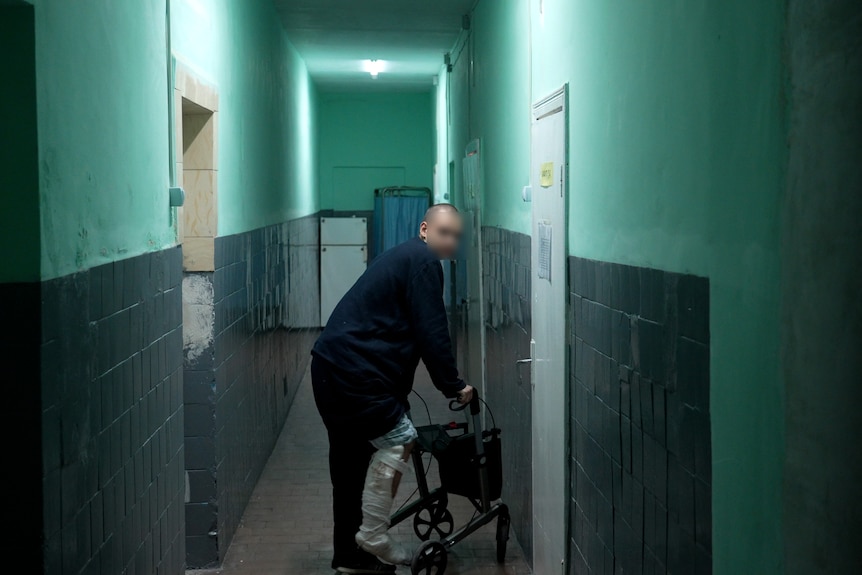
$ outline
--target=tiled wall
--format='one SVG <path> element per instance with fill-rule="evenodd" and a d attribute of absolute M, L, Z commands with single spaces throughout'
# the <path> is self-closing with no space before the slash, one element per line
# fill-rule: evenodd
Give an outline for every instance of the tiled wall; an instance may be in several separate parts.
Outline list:
<path fill-rule="evenodd" d="M 311 328 L 320 329 L 320 272 L 319 261 L 320 253 L 319 216 L 311 216 L 288 222 L 288 308 L 288 325 L 293 329 Z M 306 358 L 310 350 L 310 346 L 306 348 L 296 348 L 296 354 Z"/>
<path fill-rule="evenodd" d="M 44 555 L 45 574 L 129 574 L 160 573 L 175 575 L 183 573 L 184 551 L 182 504 L 184 494 L 181 329 L 181 250 L 169 249 L 96 267 L 88 271 L 42 283 L 41 368 L 42 467 Z"/>
<path fill-rule="evenodd" d="M 317 330 L 307 328 L 318 324 L 318 218 L 311 217 L 216 239 L 215 272 L 211 274 L 213 319 L 211 344 L 203 350 L 186 347 L 186 466 L 189 488 L 186 510 L 187 532 L 187 560 L 190 568 L 212 565 L 223 559 L 252 491 L 276 441 L 304 372 Z M 209 277 L 194 274 L 196 281 L 208 282 Z"/>
<path fill-rule="evenodd" d="M 214 438 L 215 422 L 215 385 L 214 352 L 215 320 L 213 273 L 185 273 L 183 279 L 183 313 L 184 339 L 183 346 L 185 422 L 184 437 L 186 447 L 185 470 L 186 488 L 185 501 L 186 541 L 186 564 L 192 568 L 214 563 L 218 560 L 216 530 L 218 503 L 216 492 L 216 475 Z"/>
<path fill-rule="evenodd" d="M 531 256 L 529 236 L 498 228 L 484 227 L 483 232 L 483 248 L 486 336 L 487 400 L 496 418 L 497 426 L 503 430 L 502 439 L 505 477 L 503 499 L 509 505 L 512 517 L 512 528 L 527 557 L 532 557 L 532 430 L 530 366 L 523 364 L 516 364 L 516 360 L 530 357 L 531 322 L 530 315 L 530 276 Z"/>
<path fill-rule="evenodd" d="M 572 461 L 570 518 L 571 548 L 570 573 L 711 574 L 711 450 L 709 407 L 709 288 L 708 279 L 569 257 L 572 319 L 571 358 L 571 443 Z"/>

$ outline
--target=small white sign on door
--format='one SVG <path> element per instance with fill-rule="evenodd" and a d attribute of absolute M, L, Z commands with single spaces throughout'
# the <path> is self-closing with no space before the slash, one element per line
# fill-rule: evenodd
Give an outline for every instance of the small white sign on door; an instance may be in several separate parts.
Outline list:
<path fill-rule="evenodd" d="M 551 279 L 551 261 L 552 239 L 552 226 L 546 222 L 538 222 L 539 245 L 538 248 L 538 277 L 541 279 L 547 279 L 550 283 Z"/>

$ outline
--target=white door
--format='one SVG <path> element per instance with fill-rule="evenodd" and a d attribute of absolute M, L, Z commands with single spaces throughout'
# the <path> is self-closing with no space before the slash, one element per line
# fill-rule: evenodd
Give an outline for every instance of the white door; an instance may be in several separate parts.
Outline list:
<path fill-rule="evenodd" d="M 330 245 L 321 247 L 320 261 L 321 291 L 320 303 L 321 325 L 325 326 L 335 307 L 346 293 L 367 268 L 367 252 L 366 247 L 357 245 L 339 246 Z"/>
<path fill-rule="evenodd" d="M 567 319 L 567 200 L 566 179 L 567 157 L 567 89 L 563 89 L 533 106 L 531 168 L 532 208 L 532 339 L 533 489 L 534 572 L 543 575 L 565 574 L 567 507 Z"/>
<path fill-rule="evenodd" d="M 462 311 L 467 317 L 467 330 L 463 351 L 465 378 L 468 383 L 479 390 L 481 396 L 485 396 L 485 347 L 484 308 L 482 304 L 483 282 L 481 202 L 483 180 L 479 139 L 467 144 L 464 161 L 464 202 L 465 236 L 463 240 L 466 244 L 466 266 L 459 267 L 466 272 L 466 294 L 462 303 Z"/>

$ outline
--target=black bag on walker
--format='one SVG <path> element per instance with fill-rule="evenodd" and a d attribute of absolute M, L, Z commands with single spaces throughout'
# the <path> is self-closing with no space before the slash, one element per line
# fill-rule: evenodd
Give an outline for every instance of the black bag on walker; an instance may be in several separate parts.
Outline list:
<path fill-rule="evenodd" d="M 470 433 L 451 438 L 442 445 L 435 441 L 433 453 L 438 462 L 439 474 L 442 488 L 449 493 L 477 500 L 481 498 L 480 478 L 474 434 Z M 502 486 L 502 462 L 499 430 L 494 430 L 484 440 L 484 447 L 486 458 L 486 467 L 488 474 L 489 502 L 501 498 Z"/>

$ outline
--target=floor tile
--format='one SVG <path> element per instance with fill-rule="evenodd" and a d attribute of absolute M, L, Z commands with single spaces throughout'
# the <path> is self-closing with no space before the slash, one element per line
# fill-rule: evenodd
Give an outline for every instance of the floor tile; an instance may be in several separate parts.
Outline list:
<path fill-rule="evenodd" d="M 214 570 L 186 572 L 197 575 L 331 575 L 331 493 L 328 475 L 327 436 L 314 404 L 309 377 L 307 373 L 284 428 L 251 498 L 222 567 Z M 513 535 L 509 542 L 506 563 L 498 566 L 495 559 L 495 523 L 493 522 L 451 548 L 446 575 L 530 575 L 531 571 Z M 449 412 L 447 401 L 433 387 L 424 368 L 420 366 L 415 388 L 428 404 L 428 412 L 416 394 L 410 397 L 416 426 L 432 422 L 463 421 L 464 413 Z M 457 528 L 473 516 L 474 508 L 466 499 L 450 495 L 449 504 Z M 413 533 L 412 520 L 393 527 L 393 532 L 401 541 L 417 547 L 421 542 Z M 402 505 L 417 488 L 416 477 L 411 473 L 403 482 L 396 505 Z M 439 485 L 436 464 L 432 461 L 426 468 L 430 488 Z M 409 574 L 409 568 L 400 568 L 399 574 Z"/>

